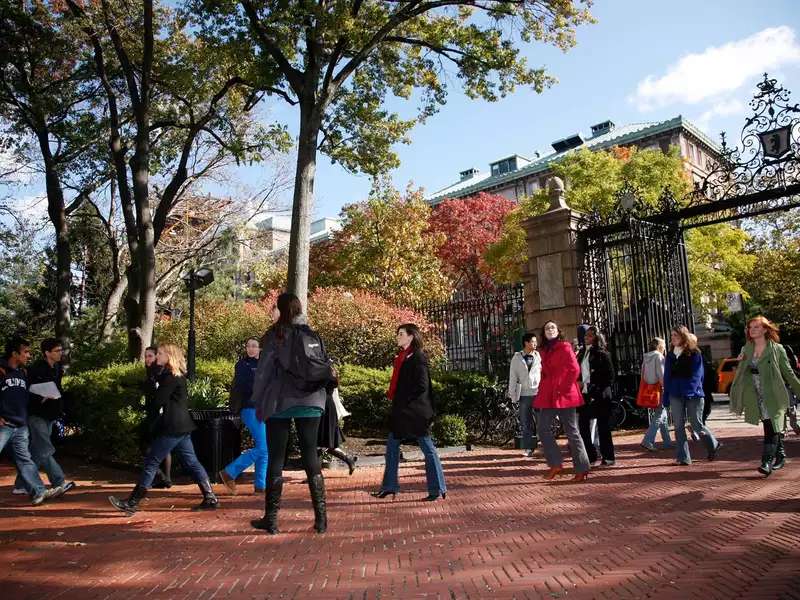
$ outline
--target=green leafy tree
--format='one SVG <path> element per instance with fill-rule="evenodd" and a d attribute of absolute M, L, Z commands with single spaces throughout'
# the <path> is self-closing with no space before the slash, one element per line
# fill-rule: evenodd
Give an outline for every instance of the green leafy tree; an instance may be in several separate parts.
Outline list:
<path fill-rule="evenodd" d="M 199 38 L 191 27 L 166 2 L 160 5 L 152 0 L 100 0 L 91 3 L 64 0 L 79 29 L 102 96 L 108 122 L 104 168 L 115 180 L 124 219 L 130 263 L 127 270 L 127 294 L 124 302 L 130 357 L 140 357 L 151 340 L 156 311 L 157 267 L 156 248 L 167 227 L 171 213 L 192 183 L 227 161 L 260 161 L 271 149 L 285 149 L 288 139 L 283 128 L 258 125 L 249 115 L 259 96 L 248 79 L 253 63 L 233 45 L 218 46 Z"/>
<path fill-rule="evenodd" d="M 16 142 L 10 145 L 11 154 L 23 162 L 32 162 L 43 175 L 47 198 L 47 212 L 55 233 L 55 332 L 69 349 L 72 307 L 72 252 L 69 229 L 69 217 L 82 203 L 90 189 L 82 189 L 79 159 L 98 137 L 101 129 L 91 113 L 91 98 L 97 93 L 90 72 L 80 58 L 80 45 L 76 42 L 74 29 L 66 18 L 48 2 L 5 2 L 0 3 L 0 113 L 5 122 L 4 138 Z M 70 186 L 78 190 L 71 194 Z"/>
<path fill-rule="evenodd" d="M 656 150 L 640 150 L 634 147 L 616 147 L 609 150 L 596 152 L 583 148 L 568 154 L 553 166 L 553 174 L 564 179 L 567 189 L 567 202 L 574 209 L 584 212 L 598 212 L 604 216 L 615 208 L 619 191 L 627 184 L 635 188 L 641 201 L 649 205 L 656 205 L 663 191 L 668 187 L 678 199 L 691 189 L 677 148 L 673 147 L 666 153 Z M 541 214 L 546 211 L 549 204 L 547 191 L 541 190 L 522 201 L 518 207 L 507 216 L 501 238 L 487 250 L 486 259 L 498 280 L 511 283 L 520 281 L 523 257 L 527 256 L 527 246 L 522 222 L 527 218 Z"/>
<path fill-rule="evenodd" d="M 800 237 L 785 238 L 779 247 L 764 246 L 756 249 L 753 256 L 755 265 L 744 283 L 744 287 L 751 298 L 753 304 L 760 306 L 760 313 L 780 324 L 782 337 L 795 340 L 800 339 L 800 276 Z"/>
<path fill-rule="evenodd" d="M 317 155 L 319 150 L 346 168 L 376 175 L 398 164 L 391 145 L 408 141 L 407 134 L 413 125 L 434 113 L 446 100 L 449 81 L 459 81 L 468 97 L 493 101 L 513 91 L 517 85 L 531 86 L 539 92 L 554 81 L 542 68 L 531 68 L 521 55 L 519 43 L 543 42 L 566 50 L 575 44 L 575 27 L 592 20 L 588 10 L 573 0 L 412 0 L 396 2 L 353 0 L 313 2 L 295 0 L 279 3 L 262 0 L 187 0 L 187 13 L 197 20 L 206 36 L 245 49 L 259 65 L 264 90 L 296 108 L 299 122 L 288 279 L 289 288 L 303 300 L 307 295 L 310 225 Z M 417 114 L 407 119 L 386 109 L 385 100 L 389 97 L 419 100 Z"/>
<path fill-rule="evenodd" d="M 438 255 L 444 240 L 442 234 L 435 234 L 429 229 L 430 208 L 419 191 L 407 190 L 405 197 L 388 185 L 379 185 L 373 190 L 366 202 L 345 206 L 342 212 L 343 221 L 341 230 L 334 234 L 324 258 L 325 269 L 319 271 L 313 283 L 317 286 L 340 286 L 371 291 L 400 306 L 412 306 L 424 301 L 446 299 L 452 291 L 452 284 L 446 275 Z"/>
<path fill-rule="evenodd" d="M 693 303 L 705 313 L 709 313 L 724 310 L 726 306 L 725 293 L 740 293 L 746 299 L 750 296 L 743 284 L 750 275 L 756 262 L 756 257 L 747 251 L 749 236 L 745 231 L 728 224 L 716 224 L 689 231 L 686 236 L 687 255 Z"/>

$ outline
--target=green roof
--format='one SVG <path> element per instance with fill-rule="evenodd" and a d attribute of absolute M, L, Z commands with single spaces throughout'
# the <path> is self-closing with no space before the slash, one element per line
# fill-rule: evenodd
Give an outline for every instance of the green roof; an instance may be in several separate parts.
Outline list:
<path fill-rule="evenodd" d="M 435 204 L 449 197 L 465 197 L 508 182 L 533 176 L 549 170 L 551 165 L 577 149 L 586 148 L 592 150 L 600 150 L 633 143 L 646 138 L 666 132 L 679 129 L 685 130 L 709 147 L 712 151 L 719 152 L 721 148 L 693 123 L 679 115 L 674 118 L 659 122 L 634 123 L 615 128 L 605 133 L 587 140 L 581 146 L 559 153 L 555 152 L 535 160 L 515 171 L 495 176 L 487 176 L 470 185 L 465 185 L 469 180 L 455 183 L 435 193 L 427 198 L 428 203 Z"/>

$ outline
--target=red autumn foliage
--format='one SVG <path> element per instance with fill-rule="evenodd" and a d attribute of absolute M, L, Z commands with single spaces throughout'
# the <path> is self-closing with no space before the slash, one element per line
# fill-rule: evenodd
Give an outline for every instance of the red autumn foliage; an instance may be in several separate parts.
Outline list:
<path fill-rule="evenodd" d="M 445 234 L 446 242 L 440 249 L 439 256 L 460 289 L 469 289 L 475 291 L 487 291 L 495 286 L 490 270 L 483 257 L 488 247 L 499 239 L 506 215 L 515 207 L 515 203 L 499 195 L 480 192 L 476 195 L 464 198 L 446 200 L 434 208 L 430 221 L 431 231 Z"/>

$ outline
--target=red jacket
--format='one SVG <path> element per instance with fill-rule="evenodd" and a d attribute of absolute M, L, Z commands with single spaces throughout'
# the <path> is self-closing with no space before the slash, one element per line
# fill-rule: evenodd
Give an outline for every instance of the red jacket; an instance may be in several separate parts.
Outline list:
<path fill-rule="evenodd" d="M 585 403 L 577 381 L 581 371 L 570 343 L 563 341 L 555 341 L 552 346 L 539 349 L 542 360 L 542 376 L 537 395 L 534 400 L 533 407 L 539 409 L 546 408 L 555 409 L 579 407 Z"/>

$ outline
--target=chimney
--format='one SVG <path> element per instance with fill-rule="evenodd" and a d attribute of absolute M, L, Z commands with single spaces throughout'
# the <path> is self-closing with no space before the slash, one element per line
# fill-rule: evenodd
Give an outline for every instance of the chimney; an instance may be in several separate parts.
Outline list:
<path fill-rule="evenodd" d="M 584 141 L 580 133 L 577 133 L 567 137 L 556 141 L 551 144 L 553 148 L 558 154 L 566 151 L 583 145 Z"/>
<path fill-rule="evenodd" d="M 470 168 L 460 172 L 460 181 L 465 181 L 475 176 L 479 171 L 475 168 Z"/>
<path fill-rule="evenodd" d="M 615 124 L 609 120 L 605 121 L 591 126 L 592 137 L 597 137 L 611 131 L 615 128 Z"/>

